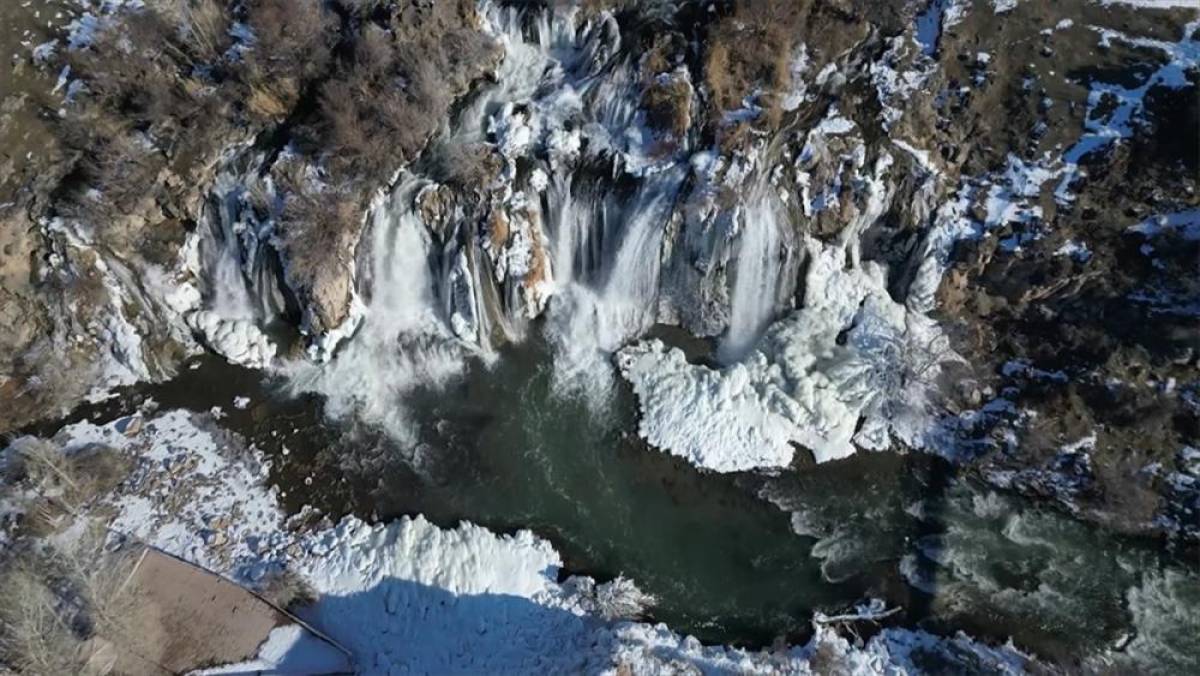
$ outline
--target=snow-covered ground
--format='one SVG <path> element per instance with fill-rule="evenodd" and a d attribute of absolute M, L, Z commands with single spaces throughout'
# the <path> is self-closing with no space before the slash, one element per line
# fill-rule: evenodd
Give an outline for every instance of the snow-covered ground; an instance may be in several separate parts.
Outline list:
<path fill-rule="evenodd" d="M 888 629 L 857 647 L 817 617 L 815 636 L 808 644 L 758 652 L 702 644 L 665 626 L 619 619 L 619 610 L 637 609 L 646 599 L 626 580 L 599 585 L 581 576 L 558 582 L 563 560 L 548 542 L 527 531 L 501 535 L 467 522 L 451 529 L 438 527 L 419 516 L 372 526 L 354 517 L 304 532 L 289 528 L 274 491 L 263 484 L 267 468 L 257 450 L 246 448 L 204 416 L 172 410 L 150 419 L 126 418 L 100 425 L 84 422 L 65 428 L 55 440 L 69 450 L 104 442 L 139 460 L 130 480 L 101 502 L 115 508 L 114 528 L 251 586 L 273 570 L 288 568 L 300 574 L 318 593 L 318 601 L 302 613 L 304 619 L 351 651 L 359 673 L 677 673 L 687 671 L 726 673 L 914 673 L 916 653 L 934 653 L 951 665 L 971 666 L 1001 673 L 1021 673 L 1028 658 L 1011 648 L 989 648 L 962 637 L 946 638 L 900 629 Z M 262 647 L 258 659 L 238 667 L 316 669 L 330 657 L 281 628 Z"/>

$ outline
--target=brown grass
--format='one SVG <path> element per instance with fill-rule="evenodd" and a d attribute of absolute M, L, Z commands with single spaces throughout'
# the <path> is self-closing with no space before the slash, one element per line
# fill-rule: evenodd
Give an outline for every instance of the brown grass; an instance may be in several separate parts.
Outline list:
<path fill-rule="evenodd" d="M 649 123 L 656 128 L 668 132 L 677 139 L 681 139 L 686 135 L 691 123 L 691 101 L 692 89 L 685 79 L 678 77 L 666 77 L 653 80 L 644 90 L 642 97 L 642 106 L 646 113 Z"/>
<path fill-rule="evenodd" d="M 124 552 L 109 553 L 104 550 L 104 530 L 96 528 L 86 534 L 70 549 L 26 547 L 9 553 L 0 563 L 0 589 L 4 589 L 4 603 L 0 604 L 0 661 L 21 673 L 49 676 L 82 673 L 89 656 L 89 640 L 95 637 L 114 639 L 127 635 L 137 594 L 126 583 L 131 561 Z"/>
<path fill-rule="evenodd" d="M 709 93 L 715 122 L 726 112 L 740 108 L 744 100 L 756 91 L 766 94 L 758 103 L 764 107 L 764 121 L 769 128 L 778 126 L 782 113 L 779 95 L 790 86 L 790 61 L 795 46 L 794 42 L 804 18 L 804 3 L 793 0 L 739 0 L 733 12 L 721 20 L 713 27 L 704 64 L 705 83 Z"/>

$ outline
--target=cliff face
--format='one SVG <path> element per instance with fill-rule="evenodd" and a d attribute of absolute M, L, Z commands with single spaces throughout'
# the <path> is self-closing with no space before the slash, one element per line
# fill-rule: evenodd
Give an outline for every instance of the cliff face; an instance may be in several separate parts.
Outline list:
<path fill-rule="evenodd" d="M 822 461 L 869 448 L 921 448 L 955 457 L 1000 486 L 1054 497 L 1072 510 L 1123 528 L 1179 530 L 1191 500 L 1186 449 L 1196 444 L 1197 258 L 1196 28 L 1185 11 L 1088 2 L 878 2 L 588 3 L 530 7 L 491 3 L 298 3 L 259 1 L 231 6 L 212 1 L 203 17 L 128 8 L 78 23 L 56 51 L 36 57 L 53 64 L 9 104 L 8 136 L 32 110 L 65 111 L 39 126 L 52 147 L 29 162 L 9 152 L 0 313 L 10 429 L 101 386 L 167 376 L 181 355 L 201 344 L 253 367 L 283 364 L 349 410 L 372 411 L 414 382 L 438 382 L 470 359 L 542 329 L 555 347 L 561 384 L 588 390 L 611 378 L 613 353 L 641 396 L 644 434 L 669 451 L 725 469 L 788 465 L 796 444 Z M 702 412 L 728 412 L 732 400 L 753 434 L 731 434 L 709 458 L 710 442 L 685 433 Z M 641 337 L 656 323 L 676 324 L 714 344 L 704 364 Z M 145 40 L 164 40 L 174 48 L 146 56 Z M 390 375 L 384 384 L 359 387 L 370 370 Z"/>
<path fill-rule="evenodd" d="M 211 248 L 262 259 L 253 284 L 270 288 L 313 335 L 334 331 L 350 317 L 355 276 L 355 253 L 370 195 L 420 152 L 457 96 L 495 65 L 497 55 L 470 2 L 375 6 L 268 0 L 234 4 L 210 0 L 180 12 L 173 2 L 86 4 L 67 8 L 47 27 L 31 7 L 4 7 L 5 43 L 22 56 L 5 64 L 1 133 L 5 149 L 0 214 L 3 218 L 0 302 L 3 392 L 6 414 L 0 429 L 13 429 L 114 386 L 170 376 L 181 357 L 203 345 L 219 344 L 248 362 L 264 365 L 275 352 L 255 324 L 265 316 L 224 317 L 207 311 L 222 291 L 205 277 Z M 246 213 L 272 225 L 272 232 L 209 232 L 210 222 L 230 213 L 228 200 L 245 204 Z M 241 185 L 233 196 L 221 184 L 234 171 Z M 261 191 L 247 194 L 256 179 Z"/>

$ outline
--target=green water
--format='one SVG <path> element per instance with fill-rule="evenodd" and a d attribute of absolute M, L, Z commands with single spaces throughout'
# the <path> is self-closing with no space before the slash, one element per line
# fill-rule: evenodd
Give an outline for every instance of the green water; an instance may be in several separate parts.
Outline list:
<path fill-rule="evenodd" d="M 350 512 L 372 520 L 419 513 L 446 527 L 466 519 L 503 532 L 526 527 L 549 539 L 563 556 L 569 572 L 608 578 L 622 573 L 659 599 L 651 617 L 707 641 L 761 646 L 780 638 L 803 639 L 814 610 L 838 611 L 870 595 L 905 608 L 897 623 L 946 631 L 961 628 L 998 643 L 1012 636 L 1021 646 L 1069 665 L 1139 631 L 1127 601 L 1147 576 L 1169 571 L 1180 589 L 1200 588 L 1200 579 L 1186 556 L 1171 558 L 1151 543 L 1114 537 L 1047 507 L 994 493 L 959 475 L 947 464 L 922 454 L 860 453 L 842 462 L 799 467 L 773 475 L 706 473 L 648 447 L 636 437 L 633 395 L 620 386 L 607 408 L 555 393 L 549 355 L 535 340 L 502 356 L 491 368 L 475 363 L 462 381 L 440 390 L 414 393 L 406 403 L 419 426 L 419 444 L 405 448 L 369 426 L 324 419 L 318 397 L 279 397 L 261 375 L 207 358 L 169 384 L 132 389 L 117 399 L 76 413 L 110 420 L 152 397 L 162 408 L 223 409 L 223 421 L 273 458 L 272 479 L 284 489 L 287 509 L 315 505 L 334 518 Z M 1200 650 L 1198 638 L 1174 632 L 1171 645 L 1184 656 Z M 245 411 L 230 406 L 235 395 L 252 397 Z M 1183 616 L 1200 614 L 1200 607 L 1184 606 Z"/>

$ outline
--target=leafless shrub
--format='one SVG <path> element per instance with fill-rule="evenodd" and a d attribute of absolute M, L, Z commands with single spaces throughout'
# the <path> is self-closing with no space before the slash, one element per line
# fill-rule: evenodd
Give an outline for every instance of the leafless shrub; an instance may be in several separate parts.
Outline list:
<path fill-rule="evenodd" d="M 637 619 L 643 616 L 649 608 L 656 603 L 656 597 L 640 590 L 633 581 L 620 575 L 617 578 L 597 586 L 595 592 L 595 606 L 601 616 L 607 619 Z"/>
<path fill-rule="evenodd" d="M 255 44 L 246 57 L 243 78 L 249 90 L 247 108 L 251 114 L 270 120 L 281 120 L 298 102 L 304 86 L 328 70 L 332 50 L 337 40 L 338 25 L 335 16 L 318 0 L 255 0 L 247 5 L 247 22 L 255 36 Z"/>
<path fill-rule="evenodd" d="M 130 460 L 117 450 L 107 446 L 95 444 L 68 454 L 52 442 L 34 437 L 24 437 L 12 443 L 16 461 L 10 471 L 19 475 L 19 479 L 43 499 L 39 509 L 48 515 L 56 513 L 76 513 L 81 506 L 98 496 L 113 489 L 129 475 Z"/>
<path fill-rule="evenodd" d="M 5 593 L 4 603 L 0 605 L 0 661 L 25 674 L 52 675 L 82 673 L 89 657 L 90 639 L 97 637 L 116 640 L 129 635 L 131 618 L 137 601 L 137 592 L 127 584 L 132 561 L 128 552 L 105 553 L 103 529 L 92 529 L 70 549 L 26 547 L 7 556 L 0 564 L 0 587 Z"/>
<path fill-rule="evenodd" d="M 25 437 L 13 442 L 11 449 L 15 451 L 18 464 L 18 472 L 23 475 L 25 482 L 38 492 L 56 494 L 81 492 L 84 479 L 76 475 L 75 468 L 69 459 L 55 443 L 43 439 L 32 437 Z"/>
<path fill-rule="evenodd" d="M 809 658 L 809 667 L 813 673 L 837 676 L 853 673 L 852 668 L 847 662 L 841 649 L 833 642 L 838 639 L 831 637 L 821 637 L 816 642 L 816 646 Z"/>
<path fill-rule="evenodd" d="M 197 63 L 210 64 L 221 59 L 231 45 L 230 29 L 232 21 L 227 5 L 220 0 L 159 0 L 149 5 L 152 12 L 158 14 L 177 27 L 177 33 L 182 47 Z"/>
<path fill-rule="evenodd" d="M 280 180 L 285 196 L 280 220 L 284 247 L 287 259 L 287 274 L 294 284 L 305 287 L 337 264 L 335 255 L 346 250 L 361 226 L 361 206 L 354 191 L 313 184 L 303 178 L 285 174 Z"/>
<path fill-rule="evenodd" d="M 743 100 L 757 90 L 766 95 L 758 102 L 764 108 L 767 125 L 777 126 L 782 113 L 778 94 L 786 89 L 790 82 L 789 64 L 794 45 L 793 41 L 802 20 L 802 4 L 789 0 L 739 0 L 732 14 L 724 18 L 713 28 L 705 61 L 705 82 L 712 99 L 713 113 L 718 119 L 724 112 L 741 107 Z"/>
<path fill-rule="evenodd" d="M 390 0 L 336 0 L 338 5 L 342 7 L 344 11 L 356 16 L 362 17 L 367 16 L 379 10 L 387 4 Z"/>
<path fill-rule="evenodd" d="M 451 144 L 438 149 L 434 170 L 435 177 L 441 182 L 461 190 L 486 188 L 495 181 L 503 167 L 503 161 L 493 147 L 487 144 Z"/>
<path fill-rule="evenodd" d="M 378 180 L 414 157 L 432 134 L 449 104 L 449 95 L 433 63 L 399 48 L 391 33 L 372 24 L 367 26 L 355 44 L 353 64 L 323 86 L 320 101 L 323 134 L 331 168 L 340 179 L 346 181 Z"/>
<path fill-rule="evenodd" d="M 81 673 L 85 661 L 81 653 L 83 642 L 58 610 L 59 597 L 46 585 L 32 564 L 10 562 L 0 576 L 0 586 L 4 591 L 4 603 L 0 605 L 0 660 L 20 673 L 50 676 L 61 674 Z"/>
<path fill-rule="evenodd" d="M 684 78 L 667 75 L 652 80 L 643 91 L 642 106 L 646 113 L 649 123 L 656 128 L 669 133 L 677 139 L 681 139 L 686 135 L 691 122 L 691 99 L 692 89 Z"/>

